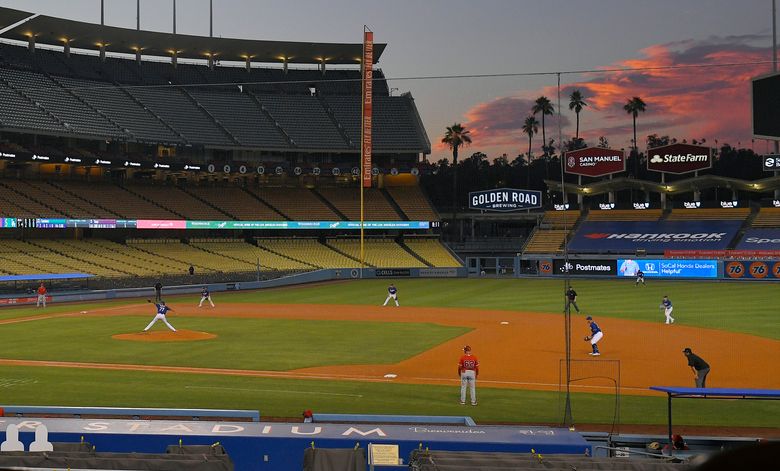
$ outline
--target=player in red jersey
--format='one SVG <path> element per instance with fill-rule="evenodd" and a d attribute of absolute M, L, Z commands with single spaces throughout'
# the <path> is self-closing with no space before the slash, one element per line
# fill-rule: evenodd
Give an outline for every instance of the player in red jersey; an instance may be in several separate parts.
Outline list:
<path fill-rule="evenodd" d="M 461 405 L 464 405 L 466 400 L 466 390 L 468 385 L 470 390 L 471 400 L 471 405 L 476 406 L 477 404 L 476 391 L 476 379 L 479 373 L 479 362 L 476 356 L 472 355 L 471 347 L 467 345 L 462 348 L 464 353 L 460 358 L 458 364 L 458 374 L 461 379 L 461 390 L 460 401 Z"/>

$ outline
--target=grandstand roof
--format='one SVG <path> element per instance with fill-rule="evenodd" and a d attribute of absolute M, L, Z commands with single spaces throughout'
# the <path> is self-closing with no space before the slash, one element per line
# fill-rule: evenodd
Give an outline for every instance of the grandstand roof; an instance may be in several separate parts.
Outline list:
<path fill-rule="evenodd" d="M 780 175 L 757 180 L 747 180 L 711 175 L 702 176 L 665 183 L 623 177 L 619 178 L 598 181 L 587 185 L 578 185 L 574 183 L 565 183 L 567 193 L 586 195 L 590 196 L 628 189 L 633 189 L 655 193 L 678 194 L 710 188 L 725 188 L 760 193 L 771 191 L 780 188 Z M 546 185 L 551 191 L 561 191 L 561 181 L 545 180 Z"/>
<path fill-rule="evenodd" d="M 138 30 L 101 25 L 53 17 L 7 8 L 0 7 L 0 37 L 16 40 L 27 41 L 34 35 L 36 43 L 61 45 L 68 41 L 73 48 L 94 49 L 104 45 L 109 52 L 133 54 L 140 50 L 143 55 L 154 56 L 169 56 L 176 50 L 178 58 L 205 59 L 210 55 L 222 61 L 244 61 L 248 56 L 253 62 L 280 63 L 286 58 L 288 63 L 299 63 L 312 64 L 319 63 L 324 59 L 327 64 L 358 64 L 362 53 L 362 43 L 349 44 L 253 40 L 208 37 Z M 386 44 L 375 43 L 374 48 L 374 63 L 378 62 Z M 2 30 L 14 25 L 6 31 Z"/>

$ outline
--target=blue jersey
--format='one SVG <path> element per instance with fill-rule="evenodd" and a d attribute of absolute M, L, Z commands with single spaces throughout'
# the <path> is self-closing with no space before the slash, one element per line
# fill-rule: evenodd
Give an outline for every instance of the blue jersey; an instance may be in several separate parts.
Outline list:
<path fill-rule="evenodd" d="M 161 315 L 165 315 L 170 309 L 170 308 L 164 305 L 159 304 L 155 304 L 157 308 L 157 313 Z"/>
<path fill-rule="evenodd" d="M 390 286 L 388 289 L 389 294 L 393 295 L 397 293 L 397 289 L 394 286 Z"/>
<path fill-rule="evenodd" d="M 672 306 L 672 302 L 668 299 L 666 299 L 662 301 L 662 305 L 663 305 L 665 309 L 671 308 Z"/>
<path fill-rule="evenodd" d="M 637 272 L 637 277 L 639 278 L 643 278 L 644 276 L 644 274 L 641 270 Z"/>
<path fill-rule="evenodd" d="M 590 325 L 592 336 L 600 332 L 601 332 L 601 330 L 597 324 L 595 323 L 597 322 L 591 322 Z"/>
<path fill-rule="evenodd" d="M 210 296 L 208 289 L 204 288 L 202 291 L 202 297 L 206 297 L 206 298 Z"/>

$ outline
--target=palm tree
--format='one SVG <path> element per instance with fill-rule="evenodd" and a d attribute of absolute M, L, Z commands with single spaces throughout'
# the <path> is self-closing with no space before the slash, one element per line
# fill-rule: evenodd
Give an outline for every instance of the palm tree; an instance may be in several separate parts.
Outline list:
<path fill-rule="evenodd" d="M 579 115 L 584 106 L 588 106 L 584 100 L 580 91 L 581 90 L 575 90 L 571 93 L 570 98 L 569 109 L 575 111 L 576 115 L 576 131 L 575 140 L 579 140 Z"/>
<path fill-rule="evenodd" d="M 529 136 L 529 147 L 527 159 L 527 188 L 530 189 L 531 154 L 532 144 L 532 138 L 534 134 L 538 133 L 538 129 L 539 123 L 534 116 L 527 116 L 522 127 L 522 131 Z"/>
<path fill-rule="evenodd" d="M 453 195 L 452 199 L 453 211 L 453 219 L 455 219 L 457 204 L 457 174 L 458 152 L 459 148 L 471 143 L 470 131 L 466 129 L 459 123 L 454 123 L 453 125 L 446 128 L 445 136 L 443 137 L 441 142 L 447 144 L 452 151 L 453 179 Z"/>
<path fill-rule="evenodd" d="M 545 96 L 541 96 L 535 100 L 535 103 L 532 109 L 532 113 L 535 115 L 540 112 L 542 113 L 542 118 L 541 122 L 542 126 L 543 140 L 542 149 L 545 155 L 547 155 L 547 145 L 545 123 L 545 115 L 553 115 L 554 111 L 553 105 L 549 99 Z"/>
<path fill-rule="evenodd" d="M 646 109 L 646 103 L 639 97 L 635 96 L 627 101 L 626 105 L 624 105 L 624 109 L 627 113 L 632 115 L 633 121 L 633 140 L 635 167 L 635 176 L 638 176 L 639 166 L 638 159 L 636 129 L 636 120 L 639 112 L 644 112 Z"/>

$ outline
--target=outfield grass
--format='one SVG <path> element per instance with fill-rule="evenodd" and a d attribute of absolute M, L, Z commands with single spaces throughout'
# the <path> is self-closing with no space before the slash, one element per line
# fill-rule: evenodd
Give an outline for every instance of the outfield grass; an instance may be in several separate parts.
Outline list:
<path fill-rule="evenodd" d="M 780 283 L 746 282 L 718 282 L 648 281 L 647 286 L 635 286 L 632 280 L 611 280 L 573 280 L 572 284 L 578 293 L 578 304 L 583 313 L 595 316 L 661 322 L 665 320 L 659 306 L 663 296 L 668 295 L 673 303 L 676 322 L 680 324 L 746 333 L 780 340 L 780 317 L 777 313 L 777 302 L 780 298 Z M 387 286 L 391 281 L 398 287 L 400 303 L 406 306 L 422 306 L 512 310 L 556 313 L 564 311 L 563 280 L 537 279 L 396 279 L 392 280 L 361 280 L 318 285 L 235 293 L 228 295 L 215 295 L 216 302 L 236 302 L 290 304 L 306 303 L 319 304 L 381 304 L 385 299 Z"/>
<path fill-rule="evenodd" d="M 354 364 L 397 363 L 467 332 L 469 328 L 417 323 L 335 321 L 304 321 L 289 319 L 261 319 L 178 317 L 170 319 L 177 329 L 204 331 L 217 335 L 216 339 L 198 342 L 143 342 L 114 340 L 111 335 L 139 331 L 151 320 L 149 316 L 113 316 L 109 317 L 80 317 L 58 318 L 5 325 L 0 328 L 4 340 L 0 344 L 0 358 L 178 366 L 281 371 L 316 366 Z"/>
<path fill-rule="evenodd" d="M 322 413 L 451 415 L 468 415 L 480 422 L 560 423 L 562 417 L 562 396 L 555 392 L 478 388 L 479 407 L 458 405 L 459 386 L 441 386 L 339 381 L 275 379 L 146 372 L 32 368 L 0 366 L 0 386 L 5 404 L 80 406 L 201 408 L 218 408 L 259 410 L 263 417 L 299 417 L 303 409 L 310 409 Z M 780 405 L 773 401 L 681 401 L 676 403 L 674 422 L 681 425 L 777 427 Z M 666 399 L 660 397 L 622 396 L 621 424 L 664 424 L 666 420 Z M 611 423 L 614 415 L 614 396 L 603 394 L 578 394 L 573 394 L 572 406 L 575 423 Z"/>

